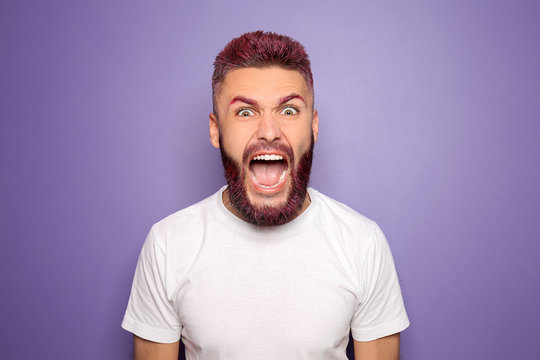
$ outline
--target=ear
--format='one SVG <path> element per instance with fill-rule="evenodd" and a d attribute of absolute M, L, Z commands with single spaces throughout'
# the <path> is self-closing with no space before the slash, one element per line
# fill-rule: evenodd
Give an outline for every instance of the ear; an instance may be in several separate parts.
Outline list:
<path fill-rule="evenodd" d="M 210 140 L 212 144 L 215 148 L 219 148 L 220 147 L 219 140 L 219 128 L 217 116 L 213 113 L 212 112 L 209 116 L 209 126 Z"/>
<path fill-rule="evenodd" d="M 313 110 L 312 126 L 312 130 L 314 141 L 315 142 L 317 142 L 319 130 L 319 121 L 318 114 L 317 110 Z"/>

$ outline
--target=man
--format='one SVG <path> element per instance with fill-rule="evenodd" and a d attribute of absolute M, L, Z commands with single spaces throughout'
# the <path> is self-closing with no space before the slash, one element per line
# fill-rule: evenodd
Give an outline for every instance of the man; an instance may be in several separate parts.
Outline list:
<path fill-rule="evenodd" d="M 257 31 L 232 40 L 217 56 L 212 80 L 214 109 L 210 117 L 210 139 L 213 146 L 220 149 L 227 185 L 214 195 L 159 222 L 152 227 L 140 255 L 129 302 L 122 326 L 135 334 L 135 359 L 177 359 L 180 337 L 185 344 L 187 359 L 346 359 L 345 351 L 351 330 L 354 341 L 355 358 L 365 360 L 397 359 L 399 352 L 399 333 L 409 325 L 389 247 L 379 227 L 372 221 L 341 204 L 308 187 L 314 144 L 317 140 L 319 120 L 314 105 L 313 83 L 309 60 L 302 45 L 287 36 Z"/>

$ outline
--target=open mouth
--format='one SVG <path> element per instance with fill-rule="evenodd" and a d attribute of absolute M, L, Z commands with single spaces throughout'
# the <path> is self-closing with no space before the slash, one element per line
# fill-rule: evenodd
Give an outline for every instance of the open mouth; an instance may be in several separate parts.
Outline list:
<path fill-rule="evenodd" d="M 249 168 L 253 182 L 258 187 L 264 190 L 274 190 L 279 188 L 284 184 L 286 177 L 288 168 L 288 164 L 283 155 L 275 154 L 270 154 L 266 153 L 264 154 L 259 154 L 252 159 L 249 164 Z"/>

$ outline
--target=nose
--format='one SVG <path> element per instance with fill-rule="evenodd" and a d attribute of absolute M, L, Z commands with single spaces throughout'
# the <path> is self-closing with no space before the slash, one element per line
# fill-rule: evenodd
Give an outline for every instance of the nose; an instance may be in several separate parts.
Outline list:
<path fill-rule="evenodd" d="M 258 131 L 257 133 L 258 139 L 263 139 L 269 142 L 279 139 L 281 136 L 280 129 L 279 120 L 275 118 L 271 112 L 265 112 L 262 116 L 259 125 Z"/>

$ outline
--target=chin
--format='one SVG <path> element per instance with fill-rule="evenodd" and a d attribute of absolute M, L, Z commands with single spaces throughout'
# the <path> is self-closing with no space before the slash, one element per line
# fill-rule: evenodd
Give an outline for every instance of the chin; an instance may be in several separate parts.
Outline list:
<path fill-rule="evenodd" d="M 274 194 L 262 193 L 256 190 L 250 188 L 250 184 L 243 183 L 245 184 L 246 194 L 249 205 L 255 208 L 260 209 L 274 208 L 279 209 L 286 207 L 291 197 L 292 190 L 292 186 L 289 180 L 283 190 L 278 193 Z"/>

